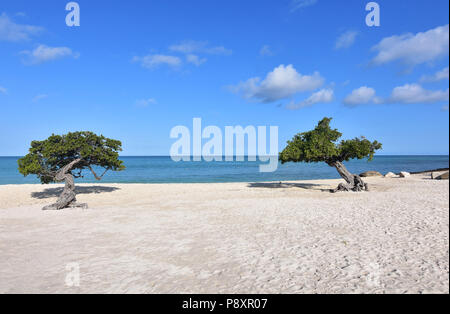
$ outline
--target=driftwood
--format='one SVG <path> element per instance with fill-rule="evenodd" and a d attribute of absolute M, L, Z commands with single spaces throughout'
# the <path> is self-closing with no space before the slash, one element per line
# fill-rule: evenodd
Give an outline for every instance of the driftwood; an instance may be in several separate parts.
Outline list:
<path fill-rule="evenodd" d="M 55 203 L 44 207 L 43 210 L 60 210 L 67 207 L 73 208 L 78 207 L 86 209 L 88 205 L 84 203 L 76 203 L 76 195 L 75 190 L 74 177 L 71 172 L 72 168 L 83 159 L 76 159 L 62 168 L 58 170 L 54 178 L 55 182 L 65 182 L 65 186 L 63 191 Z"/>
<path fill-rule="evenodd" d="M 357 192 L 364 191 L 368 191 L 369 187 L 367 183 L 364 183 L 360 176 L 350 173 L 346 168 L 342 162 L 338 161 L 334 161 L 329 163 L 328 162 L 329 166 L 335 167 L 340 175 L 347 183 L 342 183 L 335 189 L 330 191 L 332 192 L 351 191 Z"/>

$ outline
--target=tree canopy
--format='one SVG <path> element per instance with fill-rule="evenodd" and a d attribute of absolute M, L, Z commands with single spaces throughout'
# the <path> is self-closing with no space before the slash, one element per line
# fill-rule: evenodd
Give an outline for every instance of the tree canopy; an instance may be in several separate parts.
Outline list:
<path fill-rule="evenodd" d="M 48 139 L 41 141 L 33 141 L 27 155 L 18 160 L 19 172 L 25 176 L 32 174 L 37 175 L 42 183 L 50 183 L 55 181 L 55 177 L 58 171 L 70 163 L 75 162 L 71 170 L 74 177 L 81 177 L 83 169 L 89 169 L 98 180 L 109 170 L 118 171 L 125 169 L 123 163 L 119 158 L 119 153 L 122 149 L 120 141 L 107 138 L 102 135 L 97 135 L 92 132 L 72 132 L 65 135 L 52 135 Z M 96 166 L 104 168 L 105 172 L 99 177 L 91 166 Z"/>
<path fill-rule="evenodd" d="M 325 162 L 329 164 L 346 161 L 353 159 L 362 159 L 367 157 L 370 161 L 373 159 L 375 151 L 382 148 L 382 144 L 376 141 L 371 142 L 364 137 L 360 137 L 349 140 L 344 140 L 338 142 L 342 135 L 337 129 L 330 129 L 330 123 L 333 118 L 323 118 L 313 130 L 297 134 L 292 140 L 288 141 L 287 146 L 280 154 L 279 158 L 282 163 L 291 162 Z"/>

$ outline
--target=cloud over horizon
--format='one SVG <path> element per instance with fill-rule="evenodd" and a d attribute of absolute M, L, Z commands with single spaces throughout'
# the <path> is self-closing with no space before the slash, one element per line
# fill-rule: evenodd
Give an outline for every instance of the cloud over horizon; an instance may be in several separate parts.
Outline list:
<path fill-rule="evenodd" d="M 197 66 L 199 66 L 207 61 L 207 59 L 206 58 L 202 58 L 196 55 L 192 54 L 188 54 L 187 56 L 186 54 L 186 61 L 189 63 L 191 63 Z"/>
<path fill-rule="evenodd" d="M 287 105 L 287 109 L 294 110 L 295 110 L 311 106 L 316 104 L 323 103 L 321 104 L 333 102 L 334 98 L 334 92 L 332 89 L 328 88 L 326 89 L 322 89 L 317 92 L 314 93 L 309 97 L 303 101 L 299 102 L 300 103 L 291 102 L 291 103 Z"/>
<path fill-rule="evenodd" d="M 133 57 L 132 62 L 136 62 L 138 63 L 143 67 L 149 69 L 154 69 L 162 65 L 165 65 L 170 67 L 175 68 L 181 65 L 182 61 L 179 57 L 175 56 L 158 54 L 153 54 L 151 55 L 147 55 L 142 57 L 138 57 L 138 56 Z"/>
<path fill-rule="evenodd" d="M 5 13 L 0 14 L 0 40 L 15 42 L 24 41 L 30 40 L 31 37 L 38 35 L 43 32 L 44 28 L 42 27 L 22 24 L 18 24 L 11 20 Z"/>
<path fill-rule="evenodd" d="M 270 46 L 268 45 L 264 45 L 260 50 L 259 54 L 262 56 L 272 56 L 275 54 L 272 51 Z"/>
<path fill-rule="evenodd" d="M 154 69 L 163 65 L 173 68 L 178 68 L 184 64 L 183 59 L 186 64 L 192 64 L 198 67 L 208 61 L 208 59 L 200 55 L 223 55 L 227 56 L 232 54 L 232 51 L 222 46 L 210 46 L 207 41 L 197 41 L 187 40 L 173 45 L 169 46 L 168 50 L 171 51 L 167 54 L 151 54 L 140 57 L 135 55 L 132 59 L 132 62 L 136 62 L 140 63 L 142 67 L 149 69 Z M 182 56 L 178 56 L 175 54 L 182 54 Z"/>
<path fill-rule="evenodd" d="M 291 12 L 294 12 L 303 8 L 304 8 L 315 5 L 318 1 L 319 0 L 292 0 L 290 5 L 291 7 Z"/>
<path fill-rule="evenodd" d="M 30 65 L 34 65 L 44 63 L 50 61 L 67 57 L 78 58 L 80 54 L 73 52 L 71 48 L 65 47 L 51 47 L 44 45 L 40 45 L 33 50 L 26 50 L 21 52 L 21 54 L 27 56 L 27 57 L 24 61 L 25 64 Z"/>
<path fill-rule="evenodd" d="M 436 103 L 449 100 L 449 89 L 445 90 L 428 90 L 424 89 L 421 85 L 415 83 L 413 84 L 406 84 L 402 86 L 396 87 L 393 90 L 390 97 L 387 101 L 390 103 L 412 104 L 427 103 Z"/>
<path fill-rule="evenodd" d="M 350 107 L 354 107 L 360 105 L 368 104 L 375 101 L 376 99 L 376 93 L 374 89 L 370 87 L 364 86 L 361 87 L 353 90 L 349 95 L 344 98 L 343 102 L 346 106 Z"/>
<path fill-rule="evenodd" d="M 348 48 L 353 45 L 355 41 L 357 36 L 358 36 L 359 32 L 350 30 L 343 33 L 337 38 L 335 45 L 335 49 L 339 49 Z"/>
<path fill-rule="evenodd" d="M 449 101 L 449 89 L 445 90 L 428 90 L 424 88 L 419 84 L 413 83 L 395 87 L 388 98 L 383 98 L 377 97 L 375 89 L 364 86 L 354 90 L 343 101 L 344 105 L 351 107 L 355 107 L 360 105 L 373 104 L 432 104 Z"/>
<path fill-rule="evenodd" d="M 140 99 L 136 101 L 136 106 L 139 107 L 143 108 L 148 107 L 148 106 L 153 104 L 157 104 L 157 103 L 156 99 L 152 98 L 147 98 L 149 99 Z"/>
<path fill-rule="evenodd" d="M 441 57 L 448 55 L 449 51 L 449 24 L 423 32 L 420 32 L 416 34 L 409 33 L 401 35 L 396 35 L 382 39 L 378 44 L 372 47 L 372 50 L 377 52 L 377 55 L 372 59 L 372 63 L 376 65 L 380 65 L 396 61 L 398 61 L 408 66 L 414 67 L 416 65 L 433 61 Z"/>
<path fill-rule="evenodd" d="M 425 75 L 421 77 L 420 81 L 425 83 L 438 82 L 444 80 L 449 80 L 449 67 L 447 67 L 439 71 L 432 75 Z"/>
<path fill-rule="evenodd" d="M 33 99 L 33 102 L 37 102 L 44 99 L 48 98 L 48 94 L 40 94 L 36 95 Z"/>
<path fill-rule="evenodd" d="M 186 40 L 176 44 L 169 46 L 169 50 L 173 52 L 177 52 L 187 54 L 192 54 L 199 53 L 215 55 L 231 55 L 233 50 L 228 49 L 223 46 L 210 46 L 208 41 L 200 41 Z"/>
<path fill-rule="evenodd" d="M 303 75 L 297 72 L 293 65 L 289 65 L 285 66 L 282 64 L 267 74 L 266 78 L 262 80 L 258 77 L 251 78 L 234 86 L 231 86 L 231 90 L 236 93 L 241 95 L 245 99 L 254 100 L 263 103 L 268 103 L 291 97 L 297 93 L 316 90 L 324 84 L 324 78 L 321 77 L 319 72 L 315 72 L 311 75 Z"/>

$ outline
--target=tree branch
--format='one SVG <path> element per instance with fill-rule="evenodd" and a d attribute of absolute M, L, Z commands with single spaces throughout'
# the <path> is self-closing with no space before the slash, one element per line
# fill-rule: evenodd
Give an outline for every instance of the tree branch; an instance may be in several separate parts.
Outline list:
<path fill-rule="evenodd" d="M 102 175 L 100 176 L 97 175 L 90 165 L 87 165 L 88 168 L 93 174 L 96 179 L 96 180 L 100 181 L 102 178 L 110 168 L 106 168 Z"/>
<path fill-rule="evenodd" d="M 56 181 L 60 181 L 64 180 L 64 177 L 67 172 L 71 171 L 71 170 L 75 164 L 76 164 L 83 160 L 81 158 L 77 158 L 79 159 L 74 160 L 68 164 L 61 168 L 56 172 L 55 179 Z"/>

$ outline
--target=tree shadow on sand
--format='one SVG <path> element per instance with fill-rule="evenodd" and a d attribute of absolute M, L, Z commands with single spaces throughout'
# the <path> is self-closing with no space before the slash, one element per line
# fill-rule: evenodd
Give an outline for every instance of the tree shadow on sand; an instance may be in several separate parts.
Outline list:
<path fill-rule="evenodd" d="M 98 186 L 80 186 L 75 188 L 75 192 L 77 195 L 80 194 L 97 194 L 111 192 L 118 190 L 120 190 L 121 189 L 116 187 Z M 61 187 L 57 187 L 59 188 L 48 188 L 41 192 L 35 192 L 31 193 L 32 198 L 43 199 L 57 197 L 63 192 L 63 188 Z"/>
<path fill-rule="evenodd" d="M 325 192 L 329 192 L 330 190 L 331 189 L 323 188 L 318 188 L 324 185 L 319 184 L 305 183 L 292 183 L 274 182 L 262 183 L 256 182 L 254 183 L 250 183 L 249 182 L 248 187 L 255 188 L 267 188 L 276 189 L 295 188 L 308 189 L 313 190 L 317 190 Z"/>

